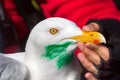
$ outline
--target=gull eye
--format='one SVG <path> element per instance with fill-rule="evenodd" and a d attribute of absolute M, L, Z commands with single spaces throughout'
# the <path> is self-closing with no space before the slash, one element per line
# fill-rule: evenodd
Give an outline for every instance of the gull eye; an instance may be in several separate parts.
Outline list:
<path fill-rule="evenodd" d="M 59 30 L 56 28 L 53 28 L 49 29 L 49 32 L 54 35 L 54 34 L 58 33 Z"/>

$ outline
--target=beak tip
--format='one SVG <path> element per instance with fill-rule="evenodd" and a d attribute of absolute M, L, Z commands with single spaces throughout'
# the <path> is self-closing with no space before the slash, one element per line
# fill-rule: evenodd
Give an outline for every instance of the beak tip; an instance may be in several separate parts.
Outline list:
<path fill-rule="evenodd" d="M 101 34 L 101 43 L 102 43 L 106 44 L 106 40 L 104 36 Z"/>

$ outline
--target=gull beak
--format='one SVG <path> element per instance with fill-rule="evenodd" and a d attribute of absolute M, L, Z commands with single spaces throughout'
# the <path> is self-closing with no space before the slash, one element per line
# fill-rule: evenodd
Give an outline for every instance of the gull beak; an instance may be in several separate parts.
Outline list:
<path fill-rule="evenodd" d="M 105 37 L 100 33 L 98 32 L 88 32 L 82 31 L 82 34 L 80 35 L 72 36 L 70 39 L 76 40 L 77 42 L 81 42 L 85 43 L 88 42 L 96 44 L 102 43 L 106 43 Z"/>

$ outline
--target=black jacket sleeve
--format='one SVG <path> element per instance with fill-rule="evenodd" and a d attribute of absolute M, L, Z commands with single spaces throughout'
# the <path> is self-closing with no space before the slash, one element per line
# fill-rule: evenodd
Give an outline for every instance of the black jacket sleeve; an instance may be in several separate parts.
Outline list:
<path fill-rule="evenodd" d="M 93 19 L 95 20 L 91 20 L 86 24 L 90 24 L 88 23 L 94 22 L 100 25 L 100 29 L 99 32 L 100 32 L 105 36 L 107 44 L 106 42 L 105 47 L 106 45 L 109 49 L 110 57 L 108 62 L 103 65 L 100 69 L 101 75 L 101 79 L 104 80 L 120 80 L 120 21 L 113 19 L 101 19 L 97 20 L 99 19 Z"/>

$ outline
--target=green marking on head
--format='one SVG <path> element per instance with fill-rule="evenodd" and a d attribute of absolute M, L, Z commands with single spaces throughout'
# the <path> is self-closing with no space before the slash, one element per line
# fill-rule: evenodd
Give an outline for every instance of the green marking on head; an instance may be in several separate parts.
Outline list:
<path fill-rule="evenodd" d="M 62 66 L 63 66 L 70 63 L 72 61 L 73 57 L 72 53 L 71 55 L 67 53 L 67 54 L 60 55 L 60 56 L 57 61 L 57 65 L 58 69 L 62 68 Z"/>
<path fill-rule="evenodd" d="M 54 44 L 46 46 L 45 49 L 46 52 L 43 54 L 43 57 L 48 58 L 46 59 L 51 60 L 56 59 L 57 61 L 56 60 L 56 65 L 58 69 L 62 68 L 64 65 L 68 64 L 72 61 L 73 55 L 74 54 L 71 54 L 66 50 L 69 45 L 73 43 L 73 41 L 66 41 L 68 42 Z"/>

